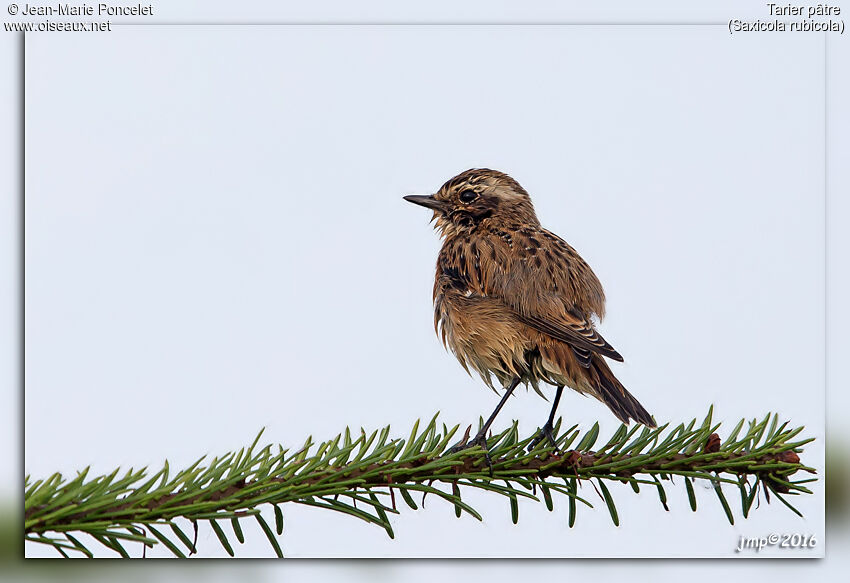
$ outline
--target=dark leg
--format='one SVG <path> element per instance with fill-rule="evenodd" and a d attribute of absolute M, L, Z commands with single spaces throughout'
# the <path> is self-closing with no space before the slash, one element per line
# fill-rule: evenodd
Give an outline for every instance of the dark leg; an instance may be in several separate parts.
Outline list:
<path fill-rule="evenodd" d="M 552 408 L 551 409 L 547 422 L 535 438 L 530 443 L 528 447 L 528 451 L 533 450 L 543 439 L 547 439 L 552 446 L 556 448 L 556 442 L 552 433 L 555 414 L 564 389 L 564 385 L 558 385 Z"/>
<path fill-rule="evenodd" d="M 484 449 L 488 466 L 492 472 L 492 465 L 489 456 L 486 452 L 486 435 L 499 412 L 520 382 L 520 378 L 514 378 L 510 385 L 506 388 L 505 393 L 495 409 L 480 430 L 472 440 L 468 442 L 465 441 L 457 444 L 449 449 L 447 453 L 455 453 L 464 449 L 478 445 Z"/>
<path fill-rule="evenodd" d="M 484 424 L 481 429 L 473 440 L 473 443 L 483 441 L 486 439 L 486 435 L 499 412 L 520 382 L 520 378 L 515 378 L 507 388 L 506 387 L 505 393 L 493 412 Z"/>

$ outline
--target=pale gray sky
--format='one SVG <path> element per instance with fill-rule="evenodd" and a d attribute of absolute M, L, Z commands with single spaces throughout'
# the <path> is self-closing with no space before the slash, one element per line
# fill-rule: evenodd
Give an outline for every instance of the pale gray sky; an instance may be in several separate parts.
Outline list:
<path fill-rule="evenodd" d="M 484 165 L 509 172 L 529 190 L 543 224 L 565 238 L 589 261 L 607 289 L 609 315 L 600 330 L 627 359 L 614 372 L 660 421 L 702 417 L 711 403 L 728 431 L 740 417 L 776 411 L 817 438 L 803 460 L 822 470 L 824 425 L 824 81 L 822 36 L 731 36 L 721 27 L 452 27 L 125 27 L 106 35 L 31 35 L 27 42 L 27 250 L 26 471 L 36 476 L 90 466 L 97 472 L 169 461 L 173 467 L 244 445 L 265 425 L 265 439 L 290 445 L 333 436 L 346 426 L 374 428 L 390 422 L 399 435 L 440 409 L 444 422 L 469 423 L 492 410 L 497 398 L 445 353 L 431 328 L 430 289 L 438 243 L 425 211 L 402 202 L 402 194 L 432 191 L 456 172 Z M 691 514 L 683 488 L 671 488 L 671 513 L 660 512 L 655 497 L 615 488 L 622 524 L 616 529 L 603 509 L 581 513 L 576 529 L 567 528 L 564 502 L 550 515 L 541 504 L 521 504 L 519 525 L 512 526 L 506 501 L 491 495 L 468 495 L 486 520 L 455 519 L 452 507 L 437 503 L 394 519 L 396 540 L 364 523 L 312 509 L 289 507 L 282 545 L 287 556 L 514 557 L 605 556 L 732 556 L 738 538 L 773 531 L 824 535 L 823 484 L 817 483 L 813 497 L 797 500 L 805 520 L 774 503 L 729 526 L 712 491 L 697 488 L 702 511 Z M 603 405 L 568 392 L 560 409 L 570 422 L 614 431 L 617 423 Z M 518 419 L 526 433 L 544 421 L 549 404 L 522 390 L 507 406 L 496 426 Z M 271 551 L 259 532 L 251 532 L 240 556 L 269 556 Z M 202 532 L 201 547 L 206 556 L 224 554 L 213 534 Z"/>

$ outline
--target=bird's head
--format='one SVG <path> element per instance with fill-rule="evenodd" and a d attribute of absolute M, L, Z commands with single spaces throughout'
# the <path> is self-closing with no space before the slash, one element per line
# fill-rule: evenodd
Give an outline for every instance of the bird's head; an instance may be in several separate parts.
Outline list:
<path fill-rule="evenodd" d="M 488 169 L 470 169 L 450 179 L 434 195 L 408 195 L 403 198 L 408 201 L 425 207 L 434 211 L 435 226 L 444 237 L 476 228 L 485 220 L 494 225 L 540 225 L 528 194 L 517 181 L 504 173 Z"/>

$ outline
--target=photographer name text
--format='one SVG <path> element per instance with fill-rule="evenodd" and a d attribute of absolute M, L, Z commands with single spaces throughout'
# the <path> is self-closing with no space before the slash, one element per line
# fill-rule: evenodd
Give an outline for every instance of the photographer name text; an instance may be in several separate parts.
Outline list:
<path fill-rule="evenodd" d="M 77 16 L 90 17 L 123 16 L 150 16 L 154 14 L 152 4 L 145 5 L 141 4 L 129 5 L 114 5 L 105 3 L 85 4 L 58 3 L 49 5 L 36 5 L 24 4 L 18 13 L 22 16 Z"/>

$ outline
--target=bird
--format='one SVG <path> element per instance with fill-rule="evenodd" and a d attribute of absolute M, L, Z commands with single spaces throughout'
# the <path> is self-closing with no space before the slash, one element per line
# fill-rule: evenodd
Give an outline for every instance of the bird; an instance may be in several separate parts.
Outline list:
<path fill-rule="evenodd" d="M 463 439 L 451 452 L 478 445 L 486 451 L 486 435 L 499 412 L 519 384 L 529 385 L 545 399 L 540 383 L 556 387 L 549 418 L 529 445 L 529 450 L 546 438 L 555 449 L 554 418 L 565 387 L 600 400 L 624 424 L 632 420 L 649 427 L 656 427 L 654 419 L 614 375 L 605 359 L 623 362 L 623 358 L 595 328 L 605 315 L 605 295 L 601 283 L 586 261 L 563 239 L 541 226 L 527 191 L 509 174 L 485 168 L 472 168 L 446 181 L 434 195 L 404 195 L 404 200 L 434 211 L 432 221 L 443 242 L 438 255 L 433 291 L 434 325 L 437 335 L 470 375 L 474 370 L 492 390 L 494 377 L 505 392 L 495 409 L 472 440 Z"/>

